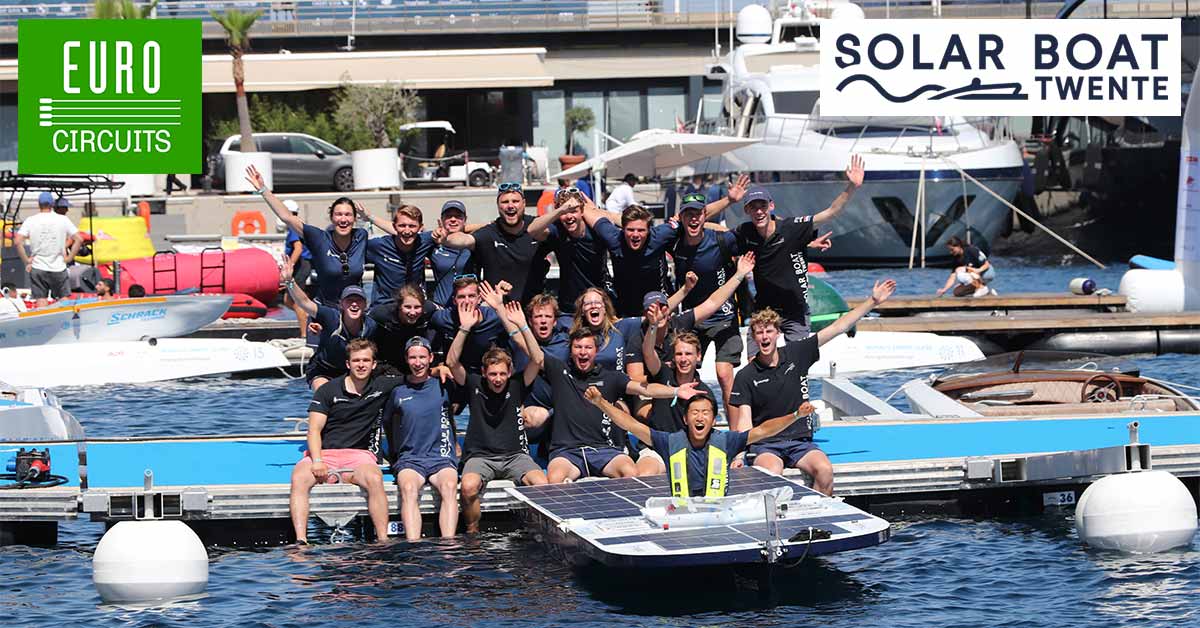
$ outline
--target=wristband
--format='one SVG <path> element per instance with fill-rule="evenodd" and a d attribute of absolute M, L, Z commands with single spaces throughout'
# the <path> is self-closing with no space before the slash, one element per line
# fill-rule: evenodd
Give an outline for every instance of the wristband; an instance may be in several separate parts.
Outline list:
<path fill-rule="evenodd" d="M 674 407 L 679 399 L 678 387 L 676 387 L 674 391 L 674 396 L 672 401 L 671 406 Z"/>
<path fill-rule="evenodd" d="M 508 338 L 512 338 L 516 336 L 521 333 L 522 329 L 515 329 L 509 332 L 508 333 Z"/>
<path fill-rule="evenodd" d="M 255 189 L 255 194 L 262 196 L 263 195 L 270 190 L 268 188 L 266 185 L 264 185 L 256 190 Z"/>
<path fill-rule="evenodd" d="M 469 335 L 470 331 L 470 330 L 464 327 L 460 326 L 458 329 L 458 331 Z"/>
<path fill-rule="evenodd" d="M 530 331 L 530 328 L 527 324 L 520 327 L 518 331 L 524 332 L 525 331 Z"/>
<path fill-rule="evenodd" d="M 322 458 L 318 457 L 311 458 L 313 463 L 321 463 L 323 462 Z"/>

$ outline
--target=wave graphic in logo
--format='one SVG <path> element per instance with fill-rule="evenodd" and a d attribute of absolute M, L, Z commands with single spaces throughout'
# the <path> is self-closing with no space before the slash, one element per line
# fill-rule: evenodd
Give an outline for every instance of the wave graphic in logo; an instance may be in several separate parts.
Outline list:
<path fill-rule="evenodd" d="M 873 87 L 880 96 L 892 103 L 908 103 L 931 92 L 934 94 L 924 99 L 929 101 L 946 99 L 965 100 L 1028 100 L 1028 94 L 1021 92 L 1021 83 L 1007 83 L 985 84 L 977 77 L 966 85 L 950 89 L 938 84 L 926 84 L 906 94 L 897 95 L 890 93 L 876 78 L 862 73 L 849 76 L 839 83 L 835 89 L 842 91 L 854 82 L 863 82 Z"/>

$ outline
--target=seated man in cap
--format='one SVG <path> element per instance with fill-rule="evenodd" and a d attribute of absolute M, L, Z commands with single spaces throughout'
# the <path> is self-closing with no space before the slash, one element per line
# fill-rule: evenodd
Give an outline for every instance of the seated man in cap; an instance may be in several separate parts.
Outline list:
<path fill-rule="evenodd" d="M 455 536 L 458 517 L 457 485 L 458 449 L 455 426 L 451 412 L 449 391 L 430 371 L 433 355 L 429 342 L 424 337 L 414 336 L 407 342 L 406 355 L 409 372 L 393 390 L 384 408 L 383 423 L 387 437 L 389 456 L 400 492 L 400 510 L 406 538 L 411 541 L 421 539 L 422 525 L 419 501 L 421 488 L 428 482 L 439 495 L 440 501 L 438 516 L 439 528 L 442 538 Z"/>
<path fill-rule="evenodd" d="M 589 387 L 585 393 L 585 398 L 607 415 L 622 429 L 628 431 L 640 440 L 651 444 L 654 451 L 663 459 L 669 461 L 668 470 L 672 497 L 725 497 L 729 463 L 749 445 L 771 437 L 784 430 L 800 417 L 808 416 L 813 410 L 811 404 L 805 402 L 789 413 L 763 421 L 746 432 L 713 430 L 716 418 L 716 401 L 707 395 L 698 394 L 684 402 L 685 427 L 668 432 L 654 429 L 640 422 L 607 400 L 596 387 Z"/>
<path fill-rule="evenodd" d="M 32 295 L 38 307 L 46 305 L 50 298 L 61 299 L 70 294 L 68 266 L 84 242 L 76 227 L 68 218 L 53 211 L 55 200 L 51 193 L 45 191 L 39 195 L 38 203 L 39 211 L 22 222 L 15 236 L 14 245 L 29 277 Z M 69 207 L 69 202 L 61 197 L 58 202 L 64 207 Z M 28 253 L 25 248 L 26 243 L 30 249 Z"/>
<path fill-rule="evenodd" d="M 290 268 L 285 267 L 280 274 L 287 292 L 300 308 L 320 326 L 319 339 L 312 358 L 305 370 L 305 376 L 311 388 L 315 390 L 331 379 L 345 373 L 346 349 L 348 342 L 356 338 L 373 338 L 376 332 L 376 322 L 366 315 L 366 299 L 364 291 L 358 286 L 348 286 L 343 289 L 338 308 L 316 303 L 297 285 Z"/>
<path fill-rule="evenodd" d="M 316 390 L 309 405 L 307 441 L 307 450 L 292 472 L 290 492 L 290 513 L 297 541 L 306 545 L 309 510 L 309 493 L 315 484 L 345 482 L 357 484 L 367 492 L 368 511 L 378 540 L 387 539 L 388 501 L 376 454 L 379 449 L 377 430 L 380 414 L 394 387 L 401 382 L 400 378 L 375 375 L 375 347 L 370 341 L 356 337 L 347 344 L 346 374 L 332 379 Z"/>

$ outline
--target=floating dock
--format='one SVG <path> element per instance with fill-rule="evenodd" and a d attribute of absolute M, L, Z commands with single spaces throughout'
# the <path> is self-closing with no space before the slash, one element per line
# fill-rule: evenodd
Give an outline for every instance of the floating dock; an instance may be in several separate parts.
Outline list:
<path fill-rule="evenodd" d="M 835 465 L 835 494 L 873 514 L 940 513 L 975 515 L 1027 513 L 1074 503 L 1085 486 L 1101 476 L 1139 468 L 1166 470 L 1182 478 L 1195 495 L 1200 477 L 1200 415 L 1192 412 L 1134 412 L 1117 416 L 1084 416 L 1071 418 L 890 420 L 833 420 L 817 433 L 816 439 Z M 288 513 L 288 485 L 291 469 L 306 447 L 303 434 L 210 437 L 109 439 L 37 444 L 50 449 L 54 472 L 69 479 L 62 487 L 0 490 L 0 543 L 55 544 L 58 521 L 86 519 L 107 524 L 146 517 L 148 501 L 157 516 L 187 521 L 207 543 L 242 546 L 286 543 L 293 539 Z M 336 529 L 366 515 L 364 494 L 354 485 L 319 485 L 312 491 L 312 514 Z M 485 517 L 519 508 L 519 502 L 505 491 L 512 483 L 492 482 L 482 498 Z M 398 519 L 397 489 L 389 481 L 388 492 L 393 519 Z M 421 508 L 428 513 L 437 508 L 433 494 L 426 487 Z M 1130 422 L 1140 423 L 1138 441 L 1130 445 Z M 30 447 L 31 443 L 13 443 L 5 448 Z"/>

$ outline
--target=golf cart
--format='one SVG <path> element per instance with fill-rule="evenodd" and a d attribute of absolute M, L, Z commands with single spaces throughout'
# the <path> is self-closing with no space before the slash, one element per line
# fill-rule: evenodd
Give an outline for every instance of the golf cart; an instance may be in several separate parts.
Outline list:
<path fill-rule="evenodd" d="M 471 161 L 467 152 L 453 153 L 454 128 L 448 121 L 427 121 L 402 125 L 398 146 L 401 180 L 406 185 L 421 183 L 445 183 L 478 187 L 490 185 L 492 178 L 492 167 L 488 162 Z"/>

